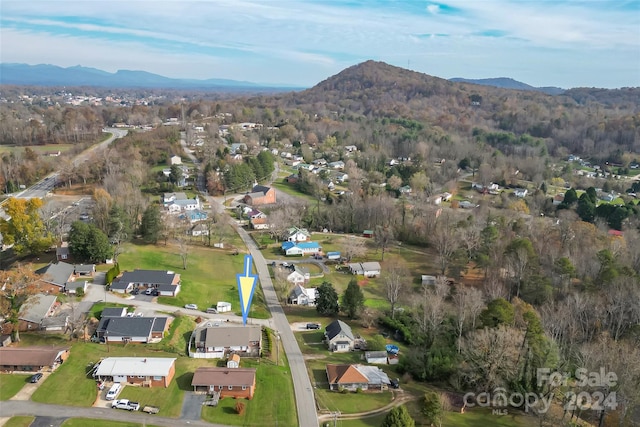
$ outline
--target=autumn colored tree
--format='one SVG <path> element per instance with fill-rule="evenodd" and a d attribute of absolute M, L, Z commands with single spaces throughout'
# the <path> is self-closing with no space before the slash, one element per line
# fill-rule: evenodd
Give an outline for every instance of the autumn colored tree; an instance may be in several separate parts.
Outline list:
<path fill-rule="evenodd" d="M 12 342 L 20 342 L 18 326 L 21 311 L 25 309 L 29 298 L 37 292 L 37 288 L 36 283 L 39 277 L 33 271 L 30 266 L 21 265 L 12 270 L 0 271 L 0 284 L 2 284 L 0 291 L 0 315 L 4 318 L 6 323 L 12 325 Z"/>
<path fill-rule="evenodd" d="M 40 198 L 26 199 L 19 199 L 11 197 L 4 206 L 5 211 L 10 218 L 9 220 L 2 219 L 0 223 L 0 230 L 4 239 L 4 244 L 10 245 L 13 244 L 13 248 L 16 254 L 21 255 L 35 254 L 41 252 L 50 247 L 53 241 L 53 236 L 47 230 L 40 216 L 39 209 L 43 206 L 43 202 Z"/>

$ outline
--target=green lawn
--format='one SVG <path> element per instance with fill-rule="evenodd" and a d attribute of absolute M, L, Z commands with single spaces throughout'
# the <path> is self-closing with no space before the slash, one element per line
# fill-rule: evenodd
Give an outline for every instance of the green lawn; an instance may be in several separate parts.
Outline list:
<path fill-rule="evenodd" d="M 29 382 L 31 375 L 17 374 L 6 374 L 2 373 L 4 374 L 0 374 L 0 401 L 8 400 L 21 390 L 24 385 Z"/>
<path fill-rule="evenodd" d="M 382 414 L 382 415 L 352 420 L 337 420 L 336 427 L 377 427 L 381 426 L 387 414 Z M 328 424 L 333 427 L 333 420 Z"/>
<path fill-rule="evenodd" d="M 373 393 L 357 393 L 353 392 L 343 393 L 317 388 L 316 393 L 317 400 L 321 409 L 327 409 L 331 411 L 339 411 L 345 414 L 364 412 L 380 408 L 392 402 L 392 396 L 391 392 Z"/>
<path fill-rule="evenodd" d="M 455 412 L 447 412 L 442 426 L 461 427 L 485 427 L 489 425 L 493 427 L 523 427 L 536 425 L 533 417 L 527 417 L 517 414 L 511 414 L 502 416 L 498 415 L 493 415 L 490 410 L 482 409 L 476 409 L 468 410 L 463 414 Z"/>
<path fill-rule="evenodd" d="M 176 373 L 174 379 L 168 388 L 157 387 L 147 388 L 131 386 L 124 387 L 118 398 L 124 398 L 140 402 L 141 406 L 149 405 L 158 407 L 160 410 L 159 415 L 167 417 L 179 417 L 181 410 L 185 391 L 189 391 L 193 390 L 191 383 L 195 369 L 201 366 L 214 366 L 216 360 L 200 359 L 191 359 L 182 357 L 176 361 Z"/>
<path fill-rule="evenodd" d="M 65 420 L 62 425 L 64 427 L 84 427 L 88 426 L 97 427 L 138 427 L 143 426 L 150 427 L 154 427 L 156 426 L 131 422 L 125 422 L 109 420 L 94 419 L 84 418 L 72 418 Z"/>
<path fill-rule="evenodd" d="M 118 257 L 121 271 L 131 271 L 135 269 L 160 269 L 173 271 L 181 275 L 181 290 L 177 297 L 159 297 L 159 303 L 182 307 L 186 304 L 195 303 L 202 309 L 211 306 L 215 306 L 218 301 L 227 301 L 231 303 L 237 313 L 240 314 L 239 298 L 236 281 L 236 274 L 242 271 L 244 257 L 240 255 L 236 256 L 222 250 L 198 246 L 190 247 L 186 270 L 182 269 L 182 261 L 176 247 L 169 245 L 136 245 L 130 244 L 125 246 L 125 252 Z M 265 304 L 263 295 L 260 288 L 254 294 L 250 317 L 259 318 L 268 318 L 269 314 Z"/>
<path fill-rule="evenodd" d="M 150 346 L 131 344 L 126 346 L 113 344 L 108 345 L 93 343 L 76 342 L 72 344 L 69 358 L 51 375 L 40 386 L 32 396 L 32 400 L 36 402 L 88 407 L 92 406 L 97 396 L 96 382 L 88 373 L 91 367 L 102 358 L 124 356 L 157 357 L 177 357 L 176 353 L 170 353 L 157 350 Z M 180 377 L 186 375 L 189 366 L 189 362 L 201 360 L 180 358 L 176 361 L 176 377 L 169 388 L 139 389 L 149 393 L 153 400 L 141 399 L 143 403 L 158 404 L 163 414 L 167 416 L 175 416 L 179 415 L 184 383 L 180 387 Z M 54 339 L 42 340 L 35 339 L 23 339 L 22 345 L 46 344 L 53 343 Z M 125 387 L 124 394 L 134 387 Z M 65 340 L 58 340 L 57 345 L 64 344 Z"/>
<path fill-rule="evenodd" d="M 4 425 L 4 427 L 29 427 L 35 419 L 35 417 L 31 416 L 14 416 L 16 417 L 11 417 Z"/>
<path fill-rule="evenodd" d="M 285 182 L 281 180 L 277 180 L 272 183 L 271 186 L 283 192 L 305 201 L 311 204 L 316 204 L 317 200 L 313 197 L 309 195 L 300 192 L 296 189 L 294 185 Z"/>
<path fill-rule="evenodd" d="M 298 426 L 296 414 L 295 401 L 293 393 L 293 386 L 288 366 L 277 366 L 262 359 L 259 364 L 252 360 L 242 361 L 242 367 L 257 367 L 256 391 L 253 400 L 241 400 L 246 406 L 244 416 L 239 416 L 235 410 L 236 399 L 229 398 L 221 399 L 217 407 L 203 407 L 202 416 L 205 421 L 228 425 L 259 426 L 269 427 L 276 426 Z"/>
<path fill-rule="evenodd" d="M 49 153 L 54 153 L 58 151 L 62 153 L 68 151 L 75 146 L 72 144 L 47 144 L 45 145 L 23 146 L 10 146 L 4 145 L 0 146 L 0 154 L 7 153 L 24 153 L 25 148 L 29 148 L 38 154 L 45 155 Z"/>

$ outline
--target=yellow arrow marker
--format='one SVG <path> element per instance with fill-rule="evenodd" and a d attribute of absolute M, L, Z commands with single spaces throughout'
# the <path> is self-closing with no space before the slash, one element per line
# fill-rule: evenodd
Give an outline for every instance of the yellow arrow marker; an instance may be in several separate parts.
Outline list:
<path fill-rule="evenodd" d="M 252 270 L 252 256 L 247 254 L 244 259 L 244 269 L 242 273 L 236 275 L 240 301 L 243 319 L 243 323 L 246 325 L 252 299 L 257 282 L 258 276 L 251 274 Z"/>

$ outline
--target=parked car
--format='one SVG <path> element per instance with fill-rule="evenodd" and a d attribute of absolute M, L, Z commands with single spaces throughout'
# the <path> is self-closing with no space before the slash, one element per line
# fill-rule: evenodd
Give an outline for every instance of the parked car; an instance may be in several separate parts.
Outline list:
<path fill-rule="evenodd" d="M 159 295 L 159 291 L 156 289 L 154 289 L 151 294 L 153 296 L 157 296 Z"/>
<path fill-rule="evenodd" d="M 206 312 L 210 314 L 217 314 L 217 309 L 213 307 L 209 307 L 211 308 L 207 308 Z"/>
<path fill-rule="evenodd" d="M 79 219 L 85 221 L 83 220 L 88 220 L 90 218 L 88 213 L 82 213 L 79 217 Z"/>
<path fill-rule="evenodd" d="M 114 400 L 120 391 L 122 387 L 120 383 L 114 383 L 108 391 L 106 395 L 106 400 Z"/>
<path fill-rule="evenodd" d="M 145 295 L 152 295 L 154 291 L 154 289 L 152 288 L 148 288 L 147 290 L 146 288 Z"/>
<path fill-rule="evenodd" d="M 33 383 L 37 383 L 43 376 L 43 374 L 41 373 L 36 373 L 30 378 L 30 382 Z"/>
<path fill-rule="evenodd" d="M 316 329 L 314 330 L 320 329 L 320 324 L 316 323 L 307 323 L 306 328 L 307 329 Z"/>
<path fill-rule="evenodd" d="M 198 310 L 198 306 L 195 304 L 186 304 L 184 307 L 185 309 Z"/>
<path fill-rule="evenodd" d="M 131 295 L 137 295 L 139 294 L 139 290 L 140 289 L 136 288 L 131 291 Z"/>
<path fill-rule="evenodd" d="M 118 399 L 120 400 L 115 400 L 112 404 L 112 408 L 118 409 L 122 409 L 132 411 L 138 411 L 140 407 L 140 406 L 138 402 L 134 402 L 127 399 Z"/>

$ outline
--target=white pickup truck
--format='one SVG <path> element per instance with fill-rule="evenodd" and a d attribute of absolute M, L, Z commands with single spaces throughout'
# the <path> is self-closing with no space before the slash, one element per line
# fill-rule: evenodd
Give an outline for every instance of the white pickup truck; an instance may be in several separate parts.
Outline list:
<path fill-rule="evenodd" d="M 127 399 L 121 399 L 114 401 L 112 404 L 112 408 L 121 409 L 132 411 L 138 411 L 140 407 L 139 403 L 138 402 L 134 402 Z"/>

